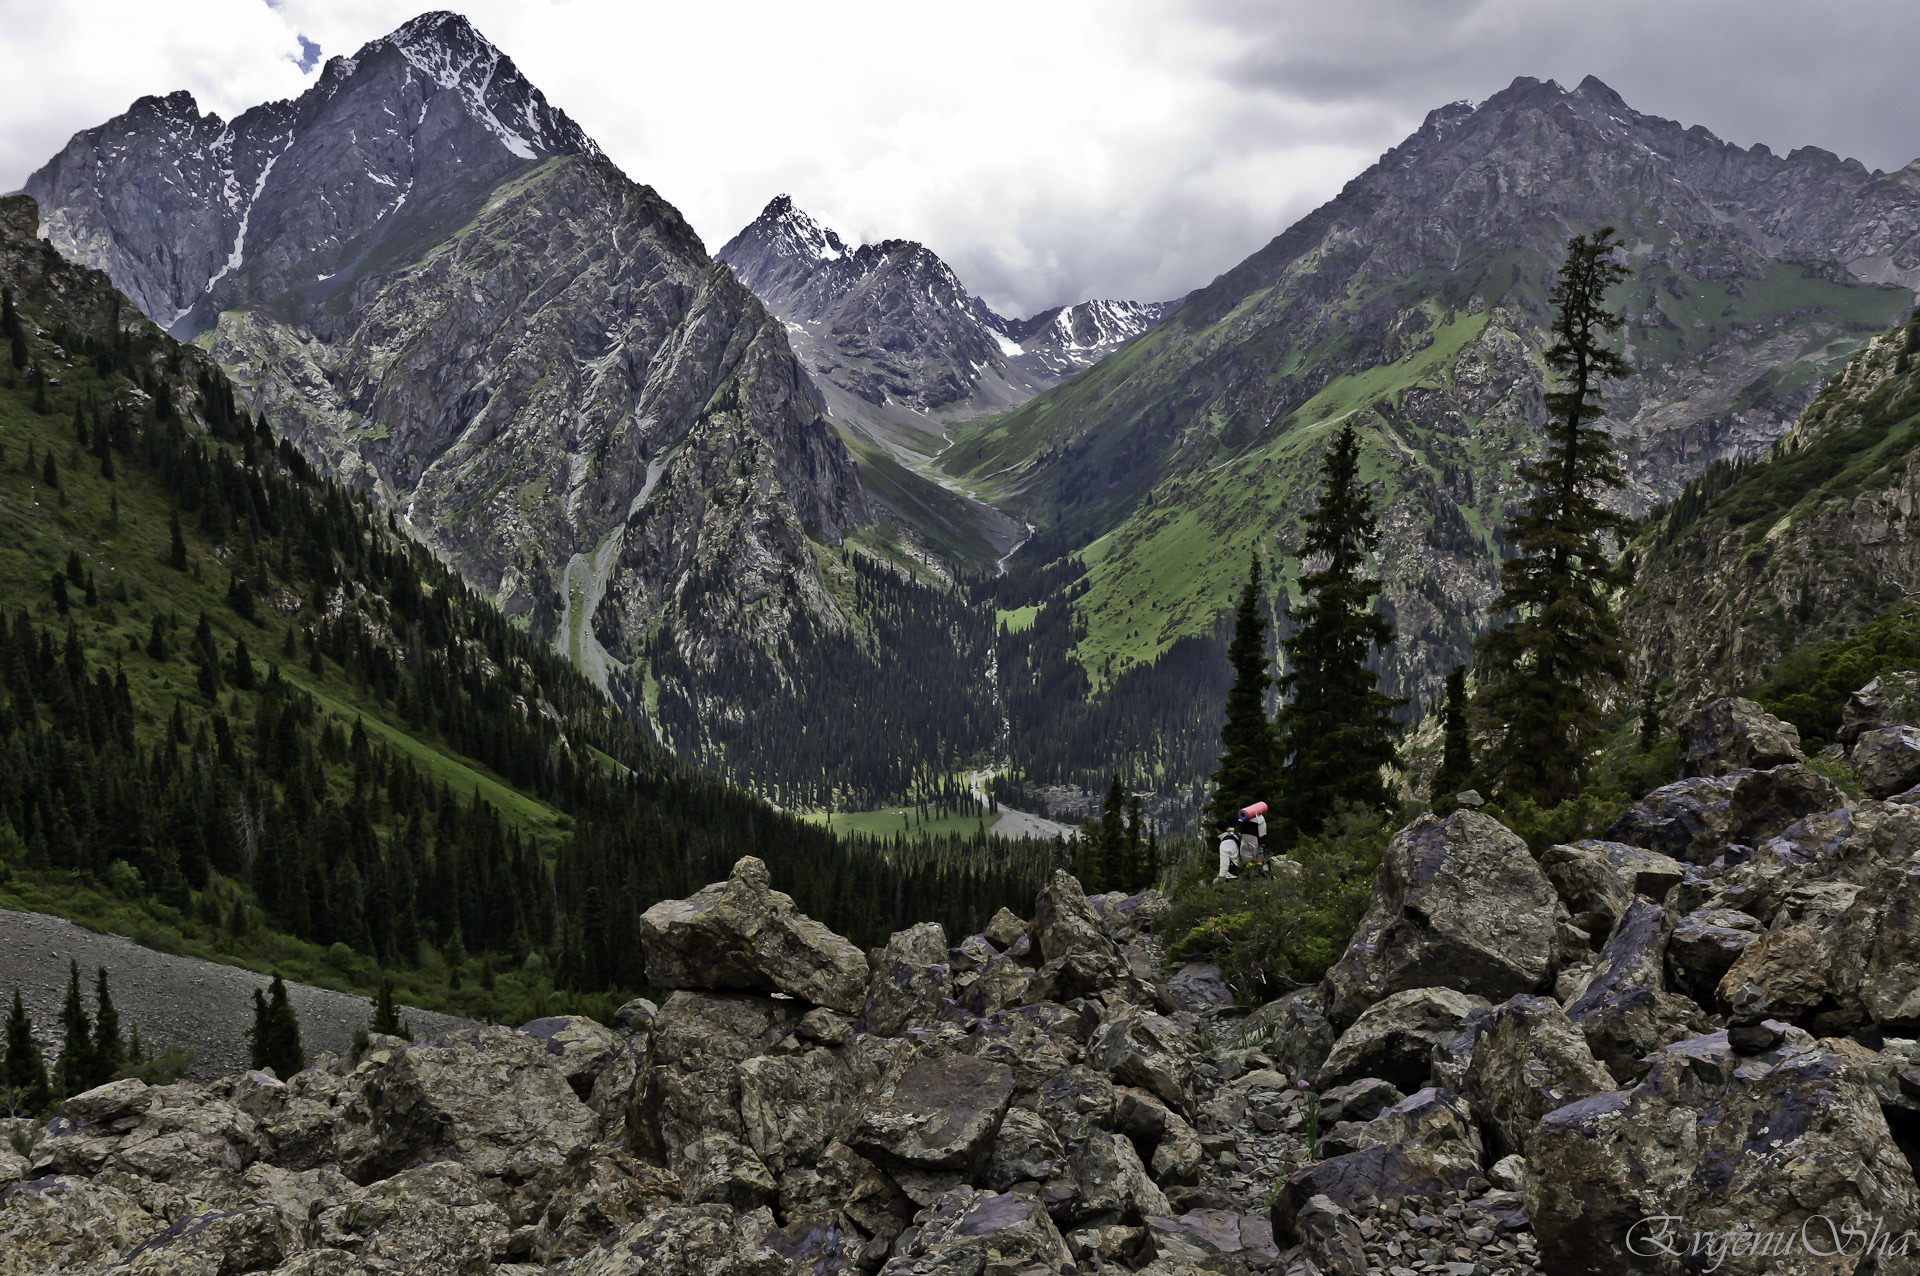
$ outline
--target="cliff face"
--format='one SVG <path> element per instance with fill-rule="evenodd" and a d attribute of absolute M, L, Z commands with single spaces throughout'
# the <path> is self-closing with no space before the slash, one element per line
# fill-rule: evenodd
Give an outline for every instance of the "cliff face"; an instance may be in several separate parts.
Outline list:
<path fill-rule="evenodd" d="M 1683 703 L 1763 679 L 1781 658 L 1796 648 L 1856 632 L 1880 612 L 1920 591 L 1920 472 L 1912 463 L 1916 424 L 1920 424 L 1920 369 L 1913 365 L 1920 327 L 1911 321 L 1870 344 L 1826 387 L 1766 457 L 1739 470 L 1706 474 L 1650 524 L 1635 548 L 1641 560 L 1639 581 L 1623 611 L 1646 676 L 1669 680 Z"/>
<path fill-rule="evenodd" d="M 126 115 L 81 135 L 30 180 L 49 237 L 62 251 L 105 270 L 155 319 L 213 351 L 259 407 L 330 472 L 374 492 L 426 542 L 541 636 L 551 636 L 605 686 L 639 682 L 630 666 L 648 637 L 673 644 L 698 667 L 742 646 L 770 653 L 799 616 L 830 632 L 846 623 L 821 585 L 809 540 L 831 544 L 869 517 L 857 475 L 777 324 L 658 194 L 629 180 L 461 17 L 430 13 L 328 67 L 300 99 L 258 107 L 230 123 L 197 114 L 190 96 L 140 100 Z"/>

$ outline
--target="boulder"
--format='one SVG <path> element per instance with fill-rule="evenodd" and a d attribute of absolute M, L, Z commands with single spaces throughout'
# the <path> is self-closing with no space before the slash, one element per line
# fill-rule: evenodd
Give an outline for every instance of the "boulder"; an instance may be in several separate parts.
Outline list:
<path fill-rule="evenodd" d="M 869 972 L 867 960 L 853 944 L 797 911 L 790 896 L 772 890 L 764 861 L 749 856 L 737 862 L 726 882 L 709 885 L 688 899 L 663 901 L 646 910 L 640 920 L 640 940 L 650 981 L 667 988 L 777 992 L 854 1015 L 863 1009 Z"/>
<path fill-rule="evenodd" d="M 1003 906 L 995 913 L 981 933 L 985 939 L 997 949 L 1004 951 L 1028 933 L 1028 923 Z"/>
<path fill-rule="evenodd" d="M 864 1104 L 846 1141 L 852 1149 L 886 1167 L 902 1166 L 976 1174 L 983 1171 L 1014 1092 L 1013 1072 L 1007 1066 L 962 1055 L 916 1063 Z"/>
<path fill-rule="evenodd" d="M 533 1020 L 518 1029 L 521 1033 L 543 1043 L 555 1066 L 582 1100 L 590 1099 L 599 1072 L 622 1046 L 619 1035 L 592 1019 L 582 1016 L 559 1016 Z"/>
<path fill-rule="evenodd" d="M 1639 894 L 1659 902 L 1685 878 L 1685 866 L 1666 855 L 1622 843 L 1590 840 L 1550 847 L 1540 858 L 1541 866 L 1577 924 L 1590 933 L 1609 933 L 1633 896 Z"/>
<path fill-rule="evenodd" d="M 720 1205 L 672 1206 L 605 1238 L 565 1268 L 570 1276 L 792 1276 L 794 1265 L 759 1239 L 745 1235 L 730 1209 Z"/>
<path fill-rule="evenodd" d="M 1380 1201 L 1434 1196 L 1461 1191 L 1480 1173 L 1481 1144 L 1465 1104 L 1446 1090 L 1423 1088 L 1361 1129 L 1359 1150 L 1314 1163 L 1292 1175 L 1274 1196 L 1270 1214 L 1275 1237 L 1283 1243 L 1298 1243 L 1297 1216 L 1311 1198 L 1322 1194 L 1348 1211 Z"/>
<path fill-rule="evenodd" d="M 488 1276 L 505 1256 L 511 1221 L 492 1201 L 487 1186 L 460 1161 L 440 1161 L 404 1170 L 318 1212 L 317 1229 L 333 1246 L 353 1251 L 360 1262 L 356 1269 L 380 1272 L 444 1272 L 454 1276 Z"/>
<path fill-rule="evenodd" d="M 1826 1003 L 1833 991 L 1831 982 L 1832 956 L 1824 925 L 1799 924 L 1761 935 L 1756 942 L 1746 947 L 1716 987 L 1716 1001 L 1732 1022 L 1756 1022 L 1768 1018 L 1801 1024 Z"/>
<path fill-rule="evenodd" d="M 893 1179 L 844 1144 L 835 1141 L 813 1163 L 795 1167 L 781 1176 L 778 1190 L 781 1216 L 792 1218 L 837 1212 L 852 1220 L 870 1236 L 890 1240 L 908 1227 L 917 1206 L 903 1193 Z"/>
<path fill-rule="evenodd" d="M 1155 1182 L 1164 1185 L 1190 1185 L 1196 1182 L 1203 1151 L 1199 1136 L 1181 1115 L 1171 1109 L 1157 1096 L 1136 1087 L 1123 1087 L 1116 1090 L 1117 1100 L 1113 1121 L 1114 1129 L 1132 1141 L 1141 1159 L 1149 1165 Z"/>
<path fill-rule="evenodd" d="M 1895 1231 L 1910 1225 L 1920 1205 L 1912 1171 L 1892 1138 L 1865 1074 L 1869 1053 L 1850 1043 L 1790 1037 L 1788 1045 L 1761 1056 L 1739 1057 L 1718 1033 L 1666 1047 L 1638 1086 L 1583 1099 L 1543 1117 L 1529 1147 L 1526 1206 L 1547 1272 L 1597 1275 L 1652 1270 L 1647 1261 L 1664 1242 L 1685 1247 L 1697 1233 L 1726 1236 L 1739 1229 L 1796 1235 L 1810 1220 L 1829 1219 L 1839 1228 L 1857 1216 L 1883 1220 Z M 1784 1265 L 1779 1254 L 1728 1245 L 1718 1271 L 1750 1276 L 1776 1271 L 1851 1272 L 1860 1261 L 1858 1252 L 1824 1262 L 1802 1251 Z"/>
<path fill-rule="evenodd" d="M 1566 1010 L 1567 1019 L 1582 1032 L 1595 1058 L 1619 1081 L 1630 1081 L 1645 1072 L 1644 1056 L 1669 1042 L 1697 1035 L 1707 1029 L 1704 1016 L 1696 1004 L 1665 991 L 1664 972 L 1667 943 L 1675 923 L 1665 908 L 1646 899 L 1636 899 L 1624 914 L 1602 950 L 1580 996 Z"/>
<path fill-rule="evenodd" d="M 1117 1082 L 1151 1091 L 1177 1112 L 1189 1111 L 1188 1085 L 1195 1046 L 1191 1036 L 1170 1019 L 1153 1012 L 1128 1008 L 1097 1028 L 1085 1052 L 1088 1063 L 1109 1073 Z"/>
<path fill-rule="evenodd" d="M 1327 1089 L 1318 1094 L 1322 1127 L 1341 1121 L 1364 1123 L 1372 1120 L 1382 1112 L 1403 1101 L 1407 1095 L 1397 1087 L 1384 1079 L 1369 1077 Z"/>
<path fill-rule="evenodd" d="M 1670 987 L 1703 1005 L 1712 1004 L 1719 981 L 1748 947 L 1758 940 L 1764 928 L 1757 918 L 1733 909 L 1710 908 L 1693 911 L 1677 921 L 1667 945 L 1667 974 Z"/>
<path fill-rule="evenodd" d="M 1009 1108 L 997 1134 L 983 1185 L 997 1191 L 1004 1191 L 1023 1181 L 1044 1183 L 1066 1168 L 1067 1157 L 1059 1137 L 1039 1115 L 1021 1108 Z"/>
<path fill-rule="evenodd" d="M 136 1197 L 142 1185 L 123 1176 L 94 1180 L 68 1175 L 51 1175 L 16 1183 L 0 1192 L 0 1251 L 8 1268 L 29 1276 L 54 1276 L 58 1273 L 104 1271 L 125 1253 L 163 1230 L 168 1224 L 145 1209 Z"/>
<path fill-rule="evenodd" d="M 1845 807 L 1845 797 L 1829 778 L 1808 766 L 1795 763 L 1739 774 L 1728 809 L 1730 841 L 1755 846 L 1781 833 L 1805 817 Z"/>
<path fill-rule="evenodd" d="M 108 1126 L 144 1114 L 153 1101 L 152 1091 L 146 1083 L 136 1078 L 126 1078 L 85 1091 L 63 1101 L 59 1108 L 59 1115 L 79 1125 Z"/>
<path fill-rule="evenodd" d="M 1306 1254 L 1326 1276 L 1366 1276 L 1370 1270 L 1364 1248 L 1364 1240 L 1358 1224 L 1342 1207 L 1323 1193 L 1307 1199 L 1295 1216 L 1294 1227 Z"/>
<path fill-rule="evenodd" d="M 862 1076 L 841 1054 L 823 1046 L 795 1053 L 754 1057 L 739 1064 L 739 1110 L 743 1139 L 775 1177 L 792 1167 L 812 1162 L 833 1140 L 845 1133 L 846 1115 L 866 1081 L 874 1079 Z"/>
<path fill-rule="evenodd" d="M 638 1163 L 617 1148 L 597 1146 L 577 1150 L 569 1156 L 564 1172 L 539 1223 L 532 1254 L 547 1268 L 588 1251 L 602 1238 L 679 1202 L 679 1181 L 665 1169 Z"/>
<path fill-rule="evenodd" d="M 958 1049 L 980 1059 L 1003 1064 L 1013 1072 L 1018 1092 L 1031 1093 L 1053 1076 L 1080 1061 L 1089 1028 L 1088 1018 L 1055 1002 L 1039 1001 L 996 1011 L 980 1020 Z"/>
<path fill-rule="evenodd" d="M 1920 726 L 1904 724 L 1866 731 L 1859 736 L 1852 749 L 1851 762 L 1854 771 L 1866 793 L 1876 798 L 1886 798 L 1920 784 Z"/>
<path fill-rule="evenodd" d="M 960 995 L 959 1002 L 968 1011 L 979 1016 L 989 1015 L 999 1010 L 1021 1004 L 1027 998 L 1035 973 L 1010 954 L 1002 954 L 989 959 Z"/>
<path fill-rule="evenodd" d="M 1683 862 L 1705 864 L 1717 856 L 1726 846 L 1732 824 L 1732 797 L 1741 777 L 1717 775 L 1688 778 L 1655 789 L 1633 805 L 1606 830 L 1602 837 L 1660 852 Z"/>
<path fill-rule="evenodd" d="M 1156 1261 L 1146 1272 L 1244 1270 L 1216 1262 L 1221 1258 L 1253 1268 L 1270 1268 L 1279 1258 L 1270 1221 L 1223 1209 L 1194 1209 L 1180 1215 L 1155 1217 L 1147 1220 L 1147 1247 Z"/>
<path fill-rule="evenodd" d="M 1095 1131 L 1110 1128 L 1115 1120 L 1119 1099 L 1118 1089 L 1104 1073 L 1084 1065 L 1076 1065 L 1051 1078 L 1039 1088 L 1033 1099 L 1035 1109 L 1067 1146 L 1089 1139 Z"/>
<path fill-rule="evenodd" d="M 1752 700 L 1729 697 L 1710 701 L 1685 718 L 1679 727 L 1683 777 L 1719 776 L 1743 769 L 1760 769 L 1804 760 L 1797 728 L 1773 716 Z"/>
<path fill-rule="evenodd" d="M 681 1197 L 687 1204 L 722 1204 L 739 1211 L 750 1211 L 771 1203 L 777 1192 L 777 1182 L 758 1154 L 730 1132 L 713 1132 L 679 1146 L 673 1158 L 672 1170 L 677 1177 Z"/>
<path fill-rule="evenodd" d="M 1166 979 L 1168 993 L 1177 1009 L 1197 1014 L 1203 1014 L 1228 1008 L 1235 1004 L 1234 992 L 1227 985 L 1218 966 L 1212 963 L 1189 962 L 1182 965 Z"/>
<path fill-rule="evenodd" d="M 1552 978 L 1558 900 L 1553 887 L 1522 840 L 1488 816 L 1462 809 L 1442 820 L 1426 815 L 1398 832 L 1384 852 L 1367 909 L 1344 955 L 1324 979 L 1329 1018 L 1337 1025 L 1352 1024 L 1367 1007 L 1396 992 L 1439 985 L 1464 993 L 1500 1000 L 1547 986 Z"/>
<path fill-rule="evenodd" d="M 107 1167 L 158 1182 L 191 1195 L 223 1185 L 265 1151 L 257 1122 L 232 1104 L 209 1095 L 196 1086 L 180 1084 L 150 1090 L 151 1101 L 135 1127 L 122 1137 L 105 1163 Z"/>
<path fill-rule="evenodd" d="M 1338 1035 L 1327 1015 L 1325 995 L 1318 985 L 1292 992 L 1263 1006 L 1248 1016 L 1241 1028 L 1242 1038 L 1266 1052 L 1277 1070 L 1292 1078 L 1313 1076 L 1325 1061 Z"/>
<path fill-rule="evenodd" d="M 1856 1007 L 1884 1030 L 1906 1037 L 1920 1031 L 1920 853 L 1902 862 L 1883 866 L 1825 934 L 1832 956 L 1830 978 L 1837 996 L 1844 1005 Z"/>
<path fill-rule="evenodd" d="M 1542 1116 L 1578 1099 L 1615 1088 L 1615 1079 L 1594 1057 L 1586 1039 L 1555 1001 L 1523 993 L 1496 1007 L 1478 1025 L 1467 1075 L 1467 1098 L 1493 1158 L 1525 1153 L 1534 1127 Z"/>
<path fill-rule="evenodd" d="M 917 1233 L 903 1243 L 882 1269 L 882 1276 L 978 1276 L 992 1264 L 995 1271 L 1029 1271 L 1053 1273 L 1074 1270 L 1074 1261 L 1065 1241 L 1037 1195 L 1017 1192 L 997 1193 L 960 1186 L 943 1195 L 916 1220 Z"/>
<path fill-rule="evenodd" d="M 945 930 L 937 923 L 928 922 L 892 935 L 885 946 L 873 953 L 865 1003 L 866 1030 L 883 1035 L 896 1035 L 912 1022 L 932 1020 L 953 990 Z"/>
<path fill-rule="evenodd" d="M 1851 694 L 1843 709 L 1838 739 L 1841 744 L 1851 746 L 1866 732 L 1899 724 L 1920 724 L 1920 672 L 1894 672 L 1883 674 Z"/>
<path fill-rule="evenodd" d="M 741 1063 L 771 1053 L 803 1023 L 803 1008 L 797 1002 L 747 994 L 682 991 L 672 993 L 655 1017 L 652 1038 L 654 1064 L 643 1086 L 637 1086 L 627 1113 L 627 1146 L 637 1156 L 683 1171 L 682 1153 L 688 1145 L 718 1131 L 742 1140 L 747 1135 L 739 1113 Z"/>
<path fill-rule="evenodd" d="M 1443 986 L 1397 992 L 1367 1009 L 1338 1040 L 1314 1078 L 1315 1089 L 1323 1091 L 1364 1078 L 1381 1078 L 1405 1092 L 1419 1090 L 1429 1082 L 1435 1049 L 1450 1046 L 1466 1026 L 1472 1012 L 1486 1009 L 1488 1001 Z"/>
<path fill-rule="evenodd" d="M 340 1169 L 357 1183 L 370 1183 L 429 1160 L 452 1158 L 482 1177 L 520 1176 L 528 1163 L 560 1163 L 568 1151 L 591 1140 L 597 1124 L 594 1113 L 579 1099 L 542 1041 L 504 1028 L 485 1027 L 458 1031 L 396 1051 L 376 1051 L 356 1072 L 348 1099 L 339 1112 L 336 1134 Z"/>
<path fill-rule="evenodd" d="M 999 955 L 997 950 L 982 934 L 965 937 L 958 945 L 948 949 L 947 962 L 950 969 L 956 976 L 978 970 Z"/>

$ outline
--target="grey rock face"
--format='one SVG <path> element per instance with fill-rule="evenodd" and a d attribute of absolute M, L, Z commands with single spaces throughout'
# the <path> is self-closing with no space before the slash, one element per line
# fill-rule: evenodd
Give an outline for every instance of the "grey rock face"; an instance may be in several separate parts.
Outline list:
<path fill-rule="evenodd" d="M 866 959 L 853 944 L 795 910 L 791 898 L 770 888 L 764 862 L 748 856 L 737 862 L 727 882 L 712 885 L 686 900 L 662 902 L 645 911 L 640 920 L 640 935 L 650 979 L 665 987 L 775 991 L 848 1013 L 858 1013 L 864 1005 L 868 970 Z"/>
<path fill-rule="evenodd" d="M 1332 1022 L 1351 1025 L 1369 1005 L 1396 992 L 1438 985 L 1495 1000 L 1540 989 L 1551 979 L 1556 942 L 1555 890 L 1522 841 L 1491 818 L 1474 811 L 1459 811 L 1442 820 L 1427 815 L 1398 832 L 1384 853 L 1367 910 L 1344 955 L 1323 980 Z"/>
<path fill-rule="evenodd" d="M 627 179 L 464 18 L 436 12 L 329 64 L 301 98 L 257 107 L 229 123 L 199 114 L 188 95 L 143 99 L 123 116 L 82 134 L 29 181 L 54 244 L 106 272 L 153 318 L 182 336 L 199 334 L 251 401 L 326 472 L 374 496 L 507 612 L 559 644 L 597 683 L 618 687 L 644 636 L 665 624 L 696 681 L 727 653 L 771 652 L 796 622 L 838 633 L 846 622 L 821 586 L 807 538 L 832 544 L 869 516 L 857 475 L 777 323 L 658 194 Z"/>
<path fill-rule="evenodd" d="M 1797 728 L 1769 714 L 1754 701 L 1728 696 L 1703 705 L 1683 722 L 1680 729 L 1684 777 L 1725 775 L 1741 769 L 1765 769 L 1787 763 L 1803 761 Z"/>
<path fill-rule="evenodd" d="M 958 1056 L 915 1064 L 863 1108 L 848 1143 L 854 1150 L 883 1164 L 974 1173 L 983 1169 L 1014 1091 L 1013 1072 L 1004 1065 Z"/>
<path fill-rule="evenodd" d="M 951 969 L 944 930 L 936 923 L 923 923 L 896 934 L 875 955 L 866 1001 L 865 1014 L 869 1030 L 884 1035 L 895 1035 L 910 1021 L 931 1019 L 939 1010 L 941 1001 L 952 993 Z"/>

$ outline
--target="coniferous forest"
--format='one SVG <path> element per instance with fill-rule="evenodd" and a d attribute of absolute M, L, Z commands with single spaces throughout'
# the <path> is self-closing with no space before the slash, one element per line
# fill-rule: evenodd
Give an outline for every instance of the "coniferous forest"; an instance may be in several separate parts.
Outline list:
<path fill-rule="evenodd" d="M 234 387 L 205 354 L 162 335 L 94 272 L 66 263 L 44 245 L 0 245 L 7 355 L 0 367 L 0 579 L 7 605 L 0 637 L 0 903 L 95 919 L 151 943 L 370 991 L 391 970 L 411 999 L 501 1019 L 569 1006 L 600 1013 L 645 982 L 632 934 L 639 911 L 722 877 L 740 854 L 759 854 L 802 909 L 862 943 L 877 943 L 905 918 L 976 926 L 1006 902 L 1025 907 L 1052 864 L 1052 846 L 951 837 L 939 847 L 837 837 L 674 759 L 551 650 L 526 636 L 356 494 L 320 478 L 268 422 L 237 407 Z"/>

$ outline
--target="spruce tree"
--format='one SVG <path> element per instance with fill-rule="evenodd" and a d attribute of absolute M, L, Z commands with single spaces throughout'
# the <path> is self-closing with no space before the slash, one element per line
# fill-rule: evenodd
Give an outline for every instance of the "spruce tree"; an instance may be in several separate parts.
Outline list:
<path fill-rule="evenodd" d="M 111 1082 L 126 1063 L 126 1047 L 120 1032 L 118 1015 L 110 994 L 107 968 L 101 965 L 97 968 L 96 991 L 96 1005 L 92 1037 L 91 1071 L 87 1088 Z"/>
<path fill-rule="evenodd" d="M 64 1036 L 62 1049 L 54 1070 L 54 1081 L 62 1095 L 70 1097 L 91 1088 L 87 1083 L 93 1072 L 93 1048 L 90 1023 L 82 999 L 77 960 L 70 959 L 70 978 L 60 1017 Z"/>
<path fill-rule="evenodd" d="M 304 1069 L 305 1063 L 298 1019 L 290 1004 L 283 979 L 276 973 L 264 998 L 257 988 L 254 993 L 254 1023 L 248 1034 L 251 1041 L 251 1056 L 254 1068 L 270 1068 L 281 1078 L 288 1078 Z"/>
<path fill-rule="evenodd" d="M 6 1022 L 6 1051 L 4 1063 L 5 1087 L 14 1092 L 21 1114 L 36 1114 L 47 1108 L 50 1098 L 49 1078 L 41 1050 L 33 1035 L 32 1024 L 25 1010 L 20 991 L 16 984 L 11 1009 Z"/>
<path fill-rule="evenodd" d="M 393 1000 L 394 987 L 391 977 L 382 980 L 370 1026 L 371 1031 L 392 1036 L 405 1037 L 410 1035 L 407 1023 L 398 1013 Z"/>
<path fill-rule="evenodd" d="M 1502 796 L 1552 806 L 1578 792 L 1589 756 L 1603 727 L 1604 700 L 1626 679 L 1628 643 L 1611 606 L 1611 593 L 1632 578 L 1609 554 L 1609 542 L 1624 541 L 1634 521 L 1601 503 L 1606 492 L 1623 487 L 1624 475 L 1609 435 L 1601 429 L 1604 381 L 1631 375 L 1626 359 L 1602 344 L 1625 320 L 1605 307 L 1605 292 L 1631 274 L 1615 257 L 1619 245 L 1609 227 L 1572 238 L 1549 301 L 1557 308 L 1546 364 L 1559 383 L 1544 399 L 1550 416 L 1545 453 L 1517 471 L 1532 490 L 1504 530 L 1504 539 L 1519 555 L 1503 563 L 1493 613 L 1507 617 L 1476 644 L 1484 680 L 1479 699 L 1491 739 L 1483 770 Z"/>
<path fill-rule="evenodd" d="M 1432 803 L 1438 811 L 1458 793 L 1472 785 L 1471 743 L 1466 686 L 1466 666 L 1457 664 L 1447 676 L 1442 722 L 1444 743 L 1441 765 L 1432 786 Z"/>
<path fill-rule="evenodd" d="M 188 565 L 187 551 L 183 537 L 177 508 L 170 512 L 170 539 L 169 562 L 174 569 L 184 571 Z"/>
<path fill-rule="evenodd" d="M 1272 776 L 1276 742 L 1274 728 L 1266 710 L 1266 694 L 1273 684 L 1266 649 L 1267 620 L 1259 606 L 1260 559 L 1256 553 L 1250 559 L 1248 578 L 1236 610 L 1235 627 L 1227 652 L 1235 677 L 1227 697 L 1221 735 L 1223 750 L 1217 769 L 1209 776 L 1215 790 L 1207 812 L 1215 820 L 1229 819 L 1239 809 L 1262 798 Z"/>
<path fill-rule="evenodd" d="M 1282 845 L 1319 830 L 1341 802 L 1385 810 L 1390 801 L 1382 770 L 1397 764 L 1395 709 L 1405 702 L 1378 691 L 1378 673 L 1367 665 L 1370 656 L 1394 642 L 1394 625 L 1372 609 L 1382 582 L 1364 573 L 1379 536 L 1370 493 L 1358 473 L 1359 444 L 1351 423 L 1337 434 L 1322 463 L 1323 486 L 1318 506 L 1307 517 L 1299 554 L 1303 602 L 1294 614 L 1294 629 L 1283 645 L 1285 673 L 1278 682 L 1286 698 L 1278 715 L 1280 771 L 1278 812 Z"/>

